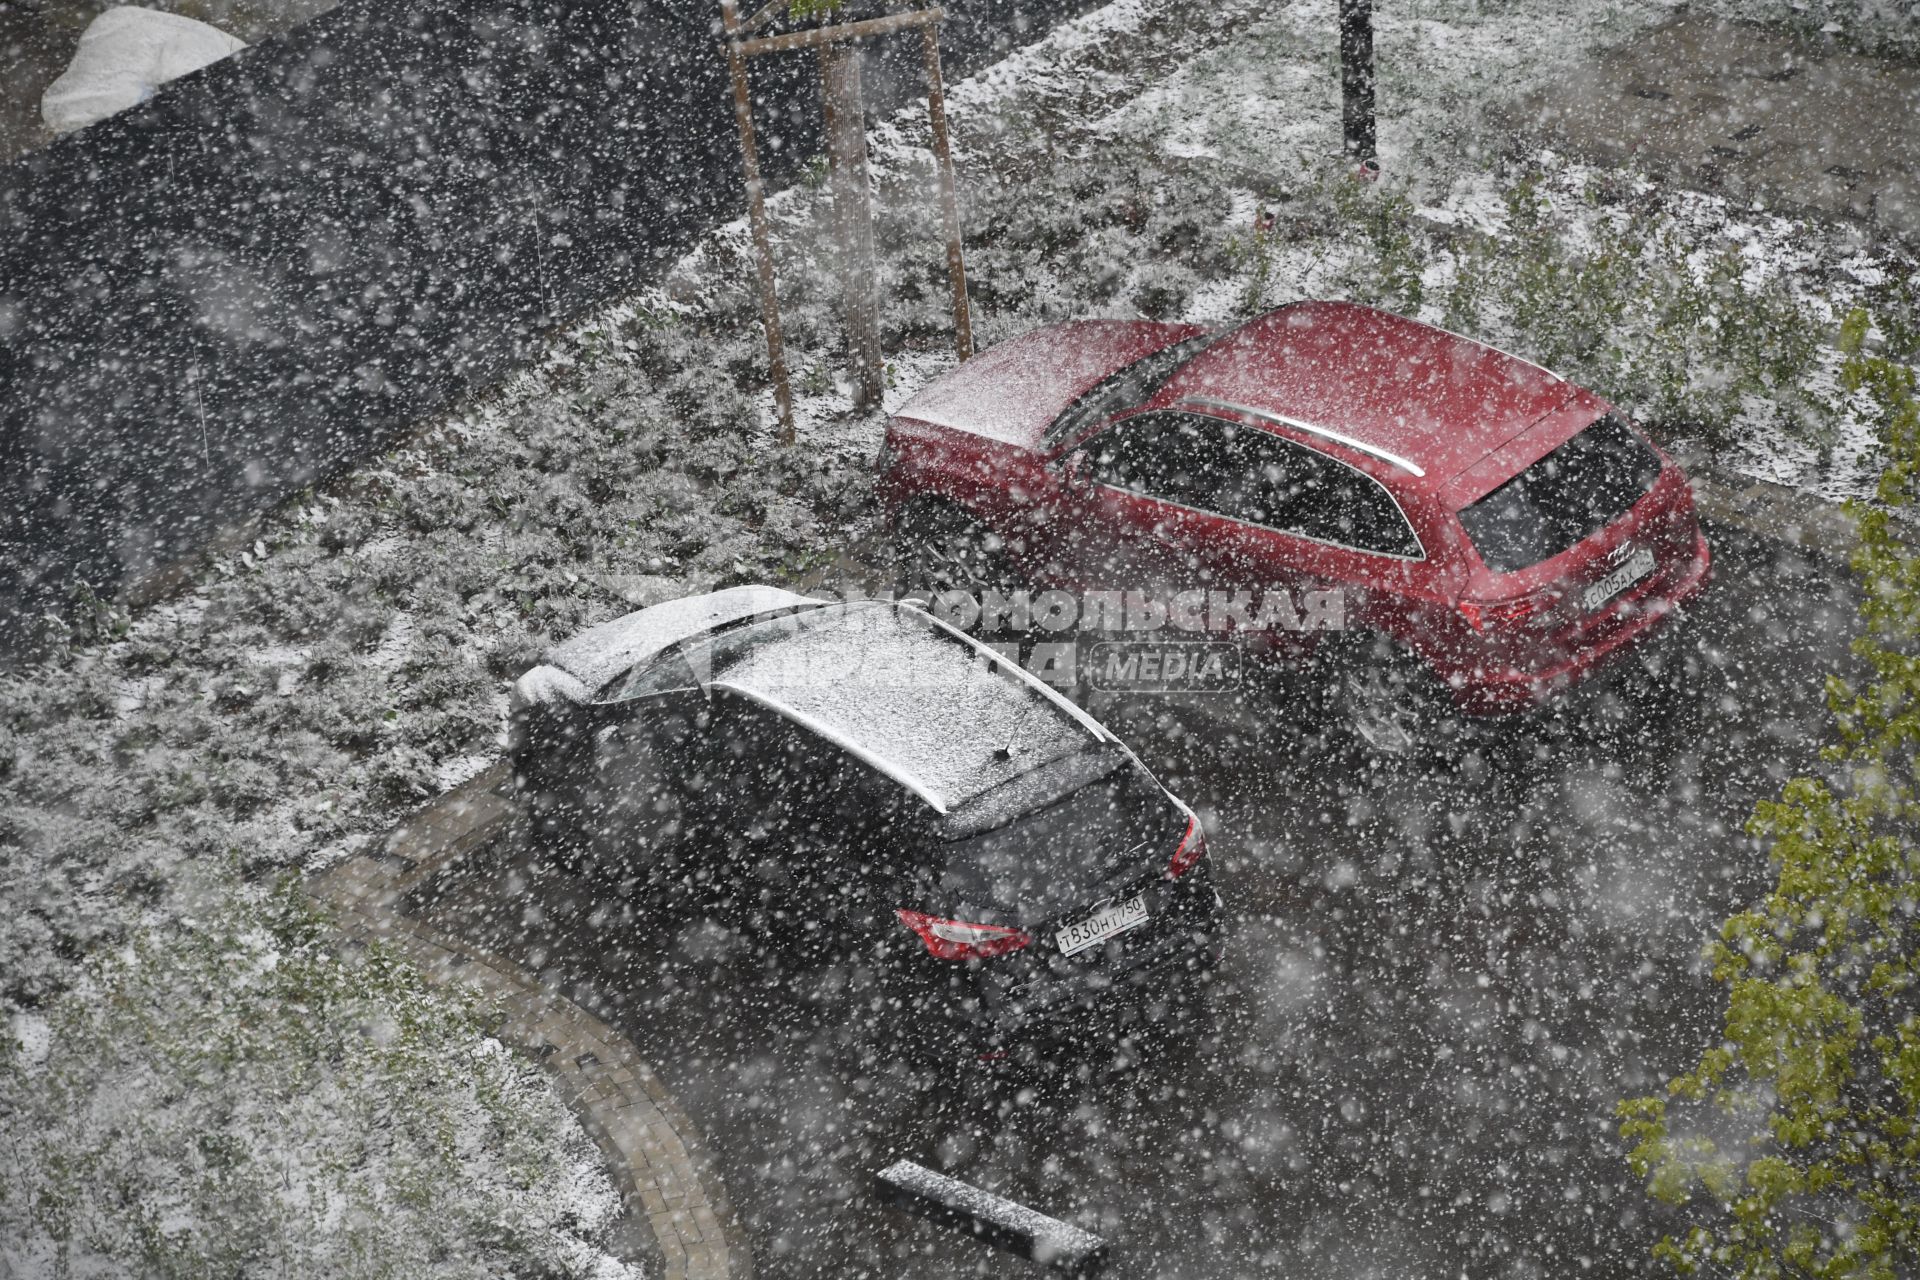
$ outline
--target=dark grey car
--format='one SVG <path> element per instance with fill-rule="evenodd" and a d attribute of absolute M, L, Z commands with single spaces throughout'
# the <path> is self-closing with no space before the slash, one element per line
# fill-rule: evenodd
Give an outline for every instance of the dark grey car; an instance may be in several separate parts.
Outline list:
<path fill-rule="evenodd" d="M 762 938 L 848 959 L 872 979 L 879 1024 L 907 1038 L 992 1054 L 1133 994 L 1158 995 L 1217 956 L 1218 908 L 1198 819 L 1095 719 L 987 648 L 908 603 L 825 603 L 758 586 L 663 604 L 598 628 L 557 648 L 516 686 L 512 747 L 518 781 L 542 838 L 607 879 L 681 905 L 727 905 Z"/>

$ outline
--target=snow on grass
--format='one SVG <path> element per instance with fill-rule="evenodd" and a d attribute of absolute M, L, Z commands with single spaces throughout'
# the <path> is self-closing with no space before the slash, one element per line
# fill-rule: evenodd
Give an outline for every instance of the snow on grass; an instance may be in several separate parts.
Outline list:
<path fill-rule="evenodd" d="M 188 937 L 188 905 L 231 859 L 242 886 L 339 859 L 498 753 L 506 687 L 550 644 L 643 603 L 751 580 L 801 585 L 882 569 L 867 477 L 883 418 L 847 414 L 833 253 L 822 236 L 824 193 L 804 184 L 771 200 L 802 447 L 778 449 L 744 223 L 718 229 L 654 289 L 587 319 L 536 368 L 265 521 L 258 545 L 214 564 L 182 598 L 131 617 L 103 603 L 81 610 L 60 653 L 41 670 L 0 677 L 0 907 L 0 1008 L 34 1056 L 62 1049 L 35 1030 L 75 983 L 76 959 L 143 938 Z M 1667 12 L 1661 4 L 1511 6 L 1447 0 L 1380 7 L 1384 149 L 1399 179 L 1358 192 L 1337 161 L 1337 98 L 1326 6 L 1119 0 L 951 91 L 977 333 L 982 345 L 1054 320 L 1093 315 L 1225 322 L 1293 296 L 1361 296 L 1434 318 L 1467 317 L 1483 335 L 1527 355 L 1561 341 L 1576 374 L 1612 396 L 1680 369 L 1675 402 L 1724 409 L 1742 352 L 1711 348 L 1704 383 L 1646 319 L 1663 295 L 1620 295 L 1626 344 L 1585 343 L 1535 325 L 1554 300 L 1516 273 L 1480 300 L 1465 289 L 1505 255 L 1545 273 L 1582 266 L 1624 225 L 1655 226 L 1690 272 L 1739 254 L 1708 318 L 1811 316 L 1816 325 L 1912 270 L 1834 231 L 1537 154 L 1513 171 L 1475 127 L 1483 104 L 1562 68 L 1583 42 L 1621 37 Z M 889 410 L 953 364 L 944 256 L 922 112 L 904 111 L 875 131 L 876 234 L 883 260 Z M 1875 467 L 1871 432 L 1839 406 L 1823 445 L 1757 394 L 1724 423 L 1728 454 L 1743 468 L 1831 493 L 1856 492 Z M 545 1111 L 524 1136 L 595 1199 L 604 1179 L 545 1085 L 529 1077 Z M 529 1213 L 559 1233 L 534 1252 L 579 1260 L 594 1238 L 552 1200 Z M 1529 182 L 1551 233 L 1530 240 L 1512 221 L 1516 181 Z M 339 1095 L 315 1116 L 349 1132 L 365 1099 Z M 1808 402 L 1831 396 L 1831 358 L 1815 354 Z M 178 999 L 197 1016 L 217 992 L 186 990 Z M 20 1141 L 19 1112 L 1 1112 L 0 1137 Z M 1703 321 L 1681 334 L 1693 343 L 1717 336 Z"/>
<path fill-rule="evenodd" d="M 1491 5 L 1468 0 L 1411 0 L 1376 6 L 1374 16 L 1380 161 L 1389 172 L 1412 176 L 1447 174 L 1482 143 L 1476 135 L 1486 108 L 1551 79 L 1594 45 L 1617 42 L 1671 14 L 1673 6 L 1661 3 L 1594 4 L 1576 0 L 1545 0 L 1525 5 Z M 1296 170 L 1337 148 L 1340 131 L 1337 28 L 1320 5 L 1292 4 L 1265 8 L 1261 17 L 1093 124 L 1095 133 L 1130 139 L 1155 139 L 1174 156 L 1203 156 L 1253 172 Z"/>
<path fill-rule="evenodd" d="M 1638 175 L 1623 175 L 1541 152 L 1532 155 L 1528 181 L 1563 245 L 1592 262 L 1634 242 L 1640 277 L 1625 284 L 1626 310 L 1597 359 L 1584 352 L 1542 350 L 1543 333 L 1513 324 L 1513 309 L 1485 305 L 1477 311 L 1481 335 L 1501 346 L 1541 358 L 1625 404 L 1670 445 L 1700 435 L 1730 470 L 1840 499 L 1870 495 L 1882 462 L 1876 427 L 1839 388 L 1840 355 L 1831 342 L 1851 307 L 1881 307 L 1870 285 L 1913 275 L 1913 265 L 1892 248 L 1871 256 L 1859 250 L 1854 232 L 1731 202 L 1719 196 L 1659 187 Z M 1421 212 L 1429 223 L 1471 226 L 1502 254 L 1525 242 L 1486 174 L 1460 178 L 1446 203 Z M 1678 354 L 1703 342 L 1713 350 L 1692 360 L 1669 396 L 1648 384 L 1649 349 L 1660 344 Z M 1427 289 L 1420 311 L 1424 318 L 1446 321 L 1458 277 L 1444 277 Z M 1633 293 L 1647 278 L 1677 273 L 1694 295 Z M 1679 304 L 1699 307 L 1699 315 L 1675 321 L 1636 315 L 1634 307 Z M 1436 262 L 1459 265 L 1460 255 L 1436 242 L 1427 248 Z M 1648 340 L 1634 325 L 1684 325 Z M 1759 335 L 1757 342 L 1735 348 L 1742 329 Z"/>
<path fill-rule="evenodd" d="M 40 1017 L 15 1017 L 18 1057 L 0 1049 L 0 1140 L 9 1194 L 0 1197 L 0 1269 L 10 1274 L 131 1274 L 224 1271 L 314 1275 L 360 1274 L 373 1258 L 382 1274 L 495 1274 L 560 1269 L 635 1276 L 595 1246 L 621 1210 L 596 1153 L 538 1070 L 489 1036 L 475 1000 L 426 988 L 411 967 L 383 951 L 346 950 L 297 895 L 252 893 L 216 884 L 174 928 L 143 931 L 90 957 L 78 981 Z"/>

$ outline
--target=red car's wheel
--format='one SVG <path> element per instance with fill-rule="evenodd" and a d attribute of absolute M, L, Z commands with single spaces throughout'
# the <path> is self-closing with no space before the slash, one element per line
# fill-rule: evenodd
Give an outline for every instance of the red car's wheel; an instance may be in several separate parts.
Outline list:
<path fill-rule="evenodd" d="M 1379 756 L 1403 760 L 1458 741 L 1467 732 L 1464 719 L 1424 663 L 1385 637 L 1369 637 L 1344 647 L 1335 659 L 1333 671 L 1333 705 L 1340 720 L 1366 750 Z"/>

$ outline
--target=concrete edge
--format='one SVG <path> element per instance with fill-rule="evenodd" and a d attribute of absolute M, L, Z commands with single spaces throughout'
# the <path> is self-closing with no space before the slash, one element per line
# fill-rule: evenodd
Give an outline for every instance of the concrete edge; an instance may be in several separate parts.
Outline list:
<path fill-rule="evenodd" d="M 336 909 L 340 931 L 359 945 L 379 942 L 395 947 L 435 983 L 460 982 L 477 991 L 504 1015 L 496 1032 L 502 1041 L 537 1060 L 552 1074 L 560 1095 L 601 1149 L 624 1209 L 624 1221 L 607 1243 L 632 1261 L 656 1261 L 665 1280 L 747 1280 L 754 1274 L 751 1254 L 704 1142 L 651 1066 L 616 1029 L 513 963 L 407 915 L 402 906 L 413 888 L 491 842 L 510 819 L 514 808 L 502 794 L 510 780 L 504 761 L 422 808 L 394 830 L 380 846 L 309 879 L 314 896 Z"/>
<path fill-rule="evenodd" d="M 1715 464 L 1701 452 L 1676 445 L 1667 451 L 1691 478 L 1697 508 L 1703 519 L 1742 530 L 1757 537 L 1797 547 L 1811 555 L 1845 567 L 1857 543 L 1856 524 L 1841 506 L 1798 489 L 1740 475 Z"/>

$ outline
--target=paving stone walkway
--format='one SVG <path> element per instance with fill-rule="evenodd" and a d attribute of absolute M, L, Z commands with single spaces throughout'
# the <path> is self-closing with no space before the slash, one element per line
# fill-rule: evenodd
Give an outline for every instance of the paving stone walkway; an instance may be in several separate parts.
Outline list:
<path fill-rule="evenodd" d="M 1839 505 L 1792 487 L 1748 477 L 1714 463 L 1704 451 L 1679 448 L 1672 450 L 1676 460 L 1688 474 L 1700 514 L 1706 521 L 1730 526 L 1773 542 L 1791 546 L 1838 565 L 1847 562 L 1858 542 L 1854 522 Z"/>
<path fill-rule="evenodd" d="M 532 1056 L 553 1072 L 561 1094 L 604 1153 L 627 1213 L 609 1243 L 613 1251 L 667 1280 L 744 1280 L 753 1273 L 750 1249 L 735 1227 L 725 1193 L 694 1127 L 654 1071 L 616 1030 L 504 958 L 434 929 L 405 911 L 409 893 L 428 878 L 488 846 L 504 832 L 514 810 L 503 794 L 509 778 L 502 763 L 431 804 L 394 831 L 382 847 L 315 877 L 315 894 L 338 910 L 340 927 L 357 943 L 384 942 L 396 947 L 434 981 L 464 983 L 478 990 L 506 1015 L 498 1033 L 503 1042 Z"/>

